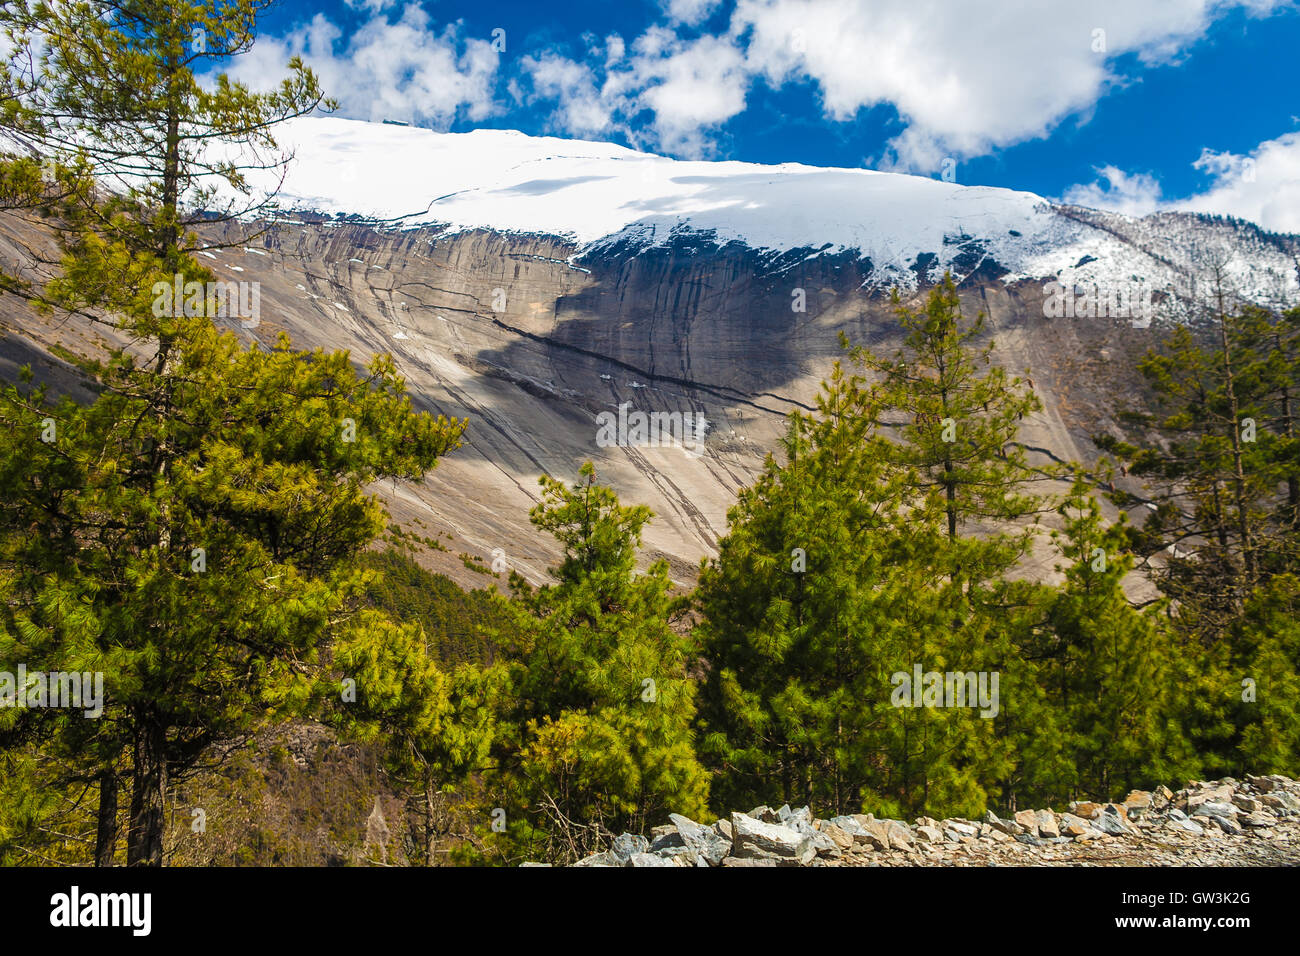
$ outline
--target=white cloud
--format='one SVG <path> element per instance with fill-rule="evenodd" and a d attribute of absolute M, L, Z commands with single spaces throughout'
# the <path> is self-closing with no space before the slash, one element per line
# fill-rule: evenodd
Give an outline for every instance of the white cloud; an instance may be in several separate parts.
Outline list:
<path fill-rule="evenodd" d="M 721 5 L 721 0 L 667 0 L 663 4 L 670 19 L 676 22 L 691 26 L 695 26 L 701 23 L 713 14 Z"/>
<path fill-rule="evenodd" d="M 543 65 L 537 92 L 560 103 L 553 120 L 561 130 L 578 133 L 606 111 L 629 122 L 634 110 L 650 110 L 650 142 L 662 149 L 691 156 L 708 155 L 712 131 L 744 108 L 748 87 L 759 78 L 774 86 L 811 81 L 819 92 L 826 117 L 845 122 L 865 108 L 886 104 L 894 106 L 904 127 L 875 161 L 880 167 L 923 172 L 939 170 L 945 158 L 961 159 L 1045 135 L 1070 117 L 1085 121 L 1099 99 L 1124 80 L 1113 71 L 1116 57 L 1131 54 L 1147 67 L 1178 61 L 1218 18 L 1237 8 L 1262 17 L 1295 0 L 1102 0 L 1069 6 L 1056 0 L 965 0 L 961 4 L 927 0 L 739 0 L 726 32 L 686 40 L 671 27 L 652 26 L 627 47 L 616 36 L 605 40 L 605 65 L 596 67 L 589 81 L 559 84 L 546 73 L 558 69 L 558 52 L 531 61 Z M 704 22 L 719 6 L 717 0 L 660 0 L 672 23 L 693 26 Z"/>
<path fill-rule="evenodd" d="M 1204 150 L 1194 166 L 1212 175 L 1215 181 L 1208 191 L 1174 205 L 1177 209 L 1230 215 L 1249 220 L 1270 231 L 1300 233 L 1300 132 L 1293 132 L 1260 144 L 1247 156 Z"/>
<path fill-rule="evenodd" d="M 651 30 L 638 39 L 634 47 L 632 69 L 639 89 L 637 103 L 653 112 L 653 125 L 659 147 L 691 157 L 707 154 L 706 132 L 744 110 L 749 80 L 740 51 L 724 38 L 706 37 L 685 43 L 666 30 Z"/>
<path fill-rule="evenodd" d="M 591 67 L 548 51 L 539 58 L 523 57 L 522 66 L 530 74 L 536 95 L 545 99 L 558 101 L 558 107 L 551 116 L 551 122 L 557 128 L 572 135 L 581 137 L 602 134 L 615 128 L 614 114 L 618 106 L 618 97 L 602 96 L 595 74 Z"/>
<path fill-rule="evenodd" d="M 845 121 L 864 107 L 892 103 L 907 128 L 891 142 L 882 165 L 931 171 L 947 156 L 966 157 L 1044 135 L 1067 117 L 1085 114 L 1117 80 L 1110 63 L 1119 54 L 1136 53 L 1147 66 L 1170 61 L 1204 35 L 1213 20 L 1236 7 L 1260 16 L 1288 4 L 1291 0 L 1099 0 L 1086 4 L 1065 4 L 1055 0 L 966 0 L 960 4 L 919 0 L 740 0 L 732 20 L 731 37 L 745 43 L 748 68 L 775 85 L 810 78 L 819 88 L 827 116 Z"/>
<path fill-rule="evenodd" d="M 368 20 L 344 43 L 339 29 L 321 13 L 283 38 L 261 38 L 249 54 L 238 58 L 226 72 L 256 89 L 267 88 L 280 80 L 289 57 L 298 53 L 317 74 L 327 95 L 340 101 L 340 116 L 370 120 L 392 119 L 445 128 L 459 115 L 478 122 L 500 111 L 495 96 L 499 58 L 489 38 L 465 37 L 459 23 L 435 31 L 427 13 L 416 4 L 407 4 L 395 21 L 380 13 Z M 358 0 L 355 4 L 375 11 L 392 4 L 380 0 Z"/>
<path fill-rule="evenodd" d="M 390 9 L 396 5 L 397 0 L 346 0 L 347 6 L 353 9 L 358 9 L 367 11 L 373 14 Z"/>
<path fill-rule="evenodd" d="M 1131 174 L 1110 165 L 1095 170 L 1102 179 L 1090 184 L 1081 184 L 1070 187 L 1062 196 L 1063 202 L 1092 208 L 1109 210 L 1136 217 L 1144 216 L 1157 210 L 1161 203 L 1161 187 L 1153 176 L 1143 173 Z"/>
<path fill-rule="evenodd" d="M 538 57 L 523 57 L 522 66 L 531 79 L 535 98 L 558 102 L 550 118 L 556 129 L 578 136 L 618 129 L 634 140 L 638 139 L 667 152 L 696 158 L 710 152 L 709 131 L 744 110 L 749 80 L 742 54 L 728 39 L 710 36 L 685 41 L 668 28 L 654 27 L 639 36 L 629 52 L 622 38 L 614 34 L 593 52 L 593 63 L 604 57 L 603 78 L 589 65 L 550 51 Z M 643 111 L 649 111 L 649 129 L 639 135 L 630 129 L 631 120 Z"/>
<path fill-rule="evenodd" d="M 1128 173 L 1111 165 L 1097 169 L 1099 181 L 1072 186 L 1061 196 L 1064 202 L 1138 216 L 1161 210 L 1196 212 L 1232 216 L 1250 221 L 1269 231 L 1300 234 L 1300 132 L 1293 132 L 1262 143 L 1246 156 L 1204 149 L 1192 166 L 1209 174 L 1214 182 L 1206 191 L 1182 200 L 1164 200 L 1158 181 L 1147 173 Z"/>

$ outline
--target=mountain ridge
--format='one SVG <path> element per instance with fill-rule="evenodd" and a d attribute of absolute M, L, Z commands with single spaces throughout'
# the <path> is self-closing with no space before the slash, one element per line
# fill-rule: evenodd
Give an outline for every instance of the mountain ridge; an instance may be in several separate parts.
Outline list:
<path fill-rule="evenodd" d="M 366 172 L 362 147 L 397 135 L 423 142 L 505 142 L 528 154 L 539 142 L 521 134 L 439 134 L 402 127 L 313 119 L 298 122 L 346 131 L 353 147 L 301 156 L 279 208 L 252 222 L 205 225 L 203 261 L 219 280 L 259 282 L 262 316 L 256 329 L 218 319 L 244 340 L 270 344 L 284 331 L 299 348 L 347 349 L 357 363 L 390 352 L 420 407 L 471 421 L 465 444 L 416 487 L 381 489 L 399 525 L 443 534 L 448 551 L 425 554 L 424 563 L 464 584 L 481 585 L 497 550 L 530 580 L 542 581 L 556 557 L 552 542 L 527 523 L 541 472 L 567 478 L 587 459 L 626 501 L 648 504 L 658 517 L 645 530 L 646 559 L 668 558 L 676 581 L 688 587 L 701 559 L 714 554 L 737 490 L 753 482 L 783 432 L 789 411 L 809 408 L 840 350 L 839 334 L 886 353 L 898 344 L 898 326 L 887 292 L 896 287 L 912 302 L 949 267 L 956 272 L 965 309 L 985 313 L 995 361 L 1031 382 L 1045 409 L 1025 419 L 1021 439 L 1038 460 L 1097 460 L 1093 435 L 1125 435 L 1121 412 L 1148 399 L 1135 365 L 1164 323 L 1192 313 L 1193 299 L 1177 294 L 1199 248 L 1227 250 L 1242 260 L 1252 291 L 1267 299 L 1270 267 L 1280 295 L 1289 295 L 1297 241 L 1236 223 L 1177 213 L 1136 220 L 1078 207 L 1046 207 L 1034 196 L 1030 214 L 1086 236 L 1096 258 L 1072 240 L 1051 254 L 1070 268 L 1040 276 L 1013 273 L 980 234 L 947 235 L 948 220 L 925 226 L 940 245 L 891 270 L 851 249 L 766 249 L 703 230 L 699 212 L 681 229 L 647 238 L 624 225 L 583 245 L 577 237 L 508 228 L 552 214 L 580 183 L 515 195 L 507 206 L 460 207 L 465 220 L 503 208 L 504 221 L 483 226 L 367 220 L 346 188 L 334 193 L 335 211 L 313 209 L 311 175 L 326 189 L 338 161 L 353 161 L 355 173 L 382 180 L 382 170 Z M 0 308 L 12 331 L 0 347 L 7 369 L 33 360 L 46 376 L 89 395 L 55 349 L 94 354 L 105 331 L 74 317 L 48 324 L 11 297 Z M 1173 291 L 1155 298 L 1160 313 L 1149 330 L 1125 317 L 1050 319 L 1044 282 L 1129 282 L 1131 275 Z M 599 447 L 595 416 L 626 403 L 635 410 L 691 413 L 709 421 L 704 455 L 695 460 L 672 448 Z M 388 193 L 445 195 L 447 181 L 486 174 L 462 157 L 460 170 L 430 167 L 417 179 L 388 176 Z M 47 237 L 2 215 L 0 256 L 22 270 Z M 989 189 L 852 170 L 854 182 L 888 183 L 978 199 Z M 601 144 L 602 155 L 643 155 Z M 521 181 L 539 181 L 536 162 Z"/>
<path fill-rule="evenodd" d="M 962 280 L 989 257 L 999 265 L 1004 282 L 1051 277 L 1078 283 L 1150 282 L 1156 289 L 1172 289 L 1192 256 L 1191 246 L 1224 246 L 1222 234 L 1234 225 L 1212 223 L 1204 214 L 1162 212 L 1141 219 L 1055 203 L 1035 193 L 863 169 L 671 159 L 607 143 L 530 136 L 516 131 L 482 130 L 452 133 L 315 116 L 287 122 L 278 139 L 295 155 L 282 185 L 278 175 L 250 173 L 249 184 L 258 197 L 278 188 L 279 215 L 311 213 L 403 229 L 439 226 L 448 234 L 482 228 L 505 234 L 550 235 L 571 243 L 570 265 L 610 249 L 643 251 L 687 236 L 721 246 L 737 241 L 774 259 L 799 251 L 813 257 L 847 252 L 872 263 L 872 285 L 914 289 L 949 268 Z M 1270 233 L 1252 225 L 1251 260 L 1238 263 L 1236 280 L 1245 298 L 1257 301 L 1279 282 L 1293 290 L 1300 237 Z M 1143 261 L 1142 239 L 1162 247 L 1157 268 Z"/>

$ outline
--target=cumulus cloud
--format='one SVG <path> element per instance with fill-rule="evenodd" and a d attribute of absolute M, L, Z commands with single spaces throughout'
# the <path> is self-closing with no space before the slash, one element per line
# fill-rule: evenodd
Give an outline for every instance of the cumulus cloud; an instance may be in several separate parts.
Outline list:
<path fill-rule="evenodd" d="M 864 109 L 886 105 L 896 110 L 902 129 L 873 162 L 883 168 L 932 173 L 948 158 L 966 158 L 1045 135 L 1067 119 L 1085 120 L 1102 95 L 1127 80 L 1116 72 L 1116 59 L 1130 54 L 1146 67 L 1175 62 L 1220 18 L 1235 9 L 1263 17 L 1294 0 L 1098 0 L 1086 5 L 1067 5 L 1055 0 L 964 0 L 963 4 L 922 0 L 738 0 L 725 31 L 683 40 L 676 27 L 700 25 L 719 9 L 718 0 L 660 0 L 673 26 L 653 26 L 626 46 L 606 40 L 604 65 L 592 58 L 593 75 L 556 83 L 560 52 L 529 60 L 537 94 L 559 103 L 553 120 L 559 129 L 575 133 L 592 129 L 595 115 L 630 118 L 639 110 L 649 110 L 649 144 L 686 155 L 708 155 L 714 131 L 743 108 L 749 87 L 760 79 L 773 87 L 811 82 L 819 93 L 824 115 L 834 121 L 848 121 Z"/>
<path fill-rule="evenodd" d="M 1064 4 L 1056 0 L 967 0 L 961 4 L 913 0 L 740 0 L 732 19 L 731 36 L 745 43 L 747 67 L 774 85 L 809 79 L 819 87 L 826 116 L 844 121 L 864 107 L 892 104 L 905 127 L 881 158 L 882 165 L 924 171 L 935 170 L 946 156 L 967 157 L 1044 135 L 1069 116 L 1083 115 L 1119 80 L 1112 68 L 1115 57 L 1134 53 L 1147 66 L 1170 62 L 1203 36 L 1213 21 L 1236 7 L 1261 16 L 1288 4 L 1290 0 L 1099 0 L 1086 4 Z"/>
<path fill-rule="evenodd" d="M 1166 201 L 1156 179 L 1146 173 L 1129 173 L 1112 166 L 1097 168 L 1099 179 L 1091 183 L 1072 186 L 1061 195 L 1064 202 L 1139 216 L 1159 210 L 1188 211 L 1232 216 L 1250 221 L 1270 231 L 1300 234 L 1300 132 L 1293 132 L 1262 143 L 1248 154 L 1242 155 L 1205 149 L 1191 165 L 1209 175 L 1212 181 L 1209 188 L 1189 198 Z"/>
<path fill-rule="evenodd" d="M 353 9 L 364 10 L 373 14 L 393 8 L 396 4 L 396 0 L 346 0 L 347 6 Z"/>
<path fill-rule="evenodd" d="M 1300 133 L 1294 132 L 1262 143 L 1247 156 L 1205 150 L 1193 166 L 1213 176 L 1213 184 L 1208 190 L 1192 198 L 1175 204 L 1178 209 L 1225 214 L 1249 220 L 1270 231 L 1300 233 Z"/>
<path fill-rule="evenodd" d="M 444 128 L 459 116 L 478 122 L 500 111 L 495 95 L 500 58 L 490 39 L 466 36 L 458 22 L 435 29 L 427 13 L 416 4 L 407 4 L 395 20 L 379 12 L 344 41 L 340 29 L 322 14 L 281 38 L 261 38 L 251 52 L 232 63 L 226 72 L 254 88 L 267 88 L 282 78 L 286 61 L 297 54 L 316 72 L 327 94 L 340 102 L 340 116 L 370 120 L 392 119 Z M 356 0 L 355 5 L 377 10 L 392 4 L 380 0 Z"/>
<path fill-rule="evenodd" d="M 689 155 L 702 155 L 707 152 L 706 132 L 743 111 L 749 80 L 740 51 L 723 38 L 705 37 L 685 43 L 666 30 L 651 30 L 634 44 L 631 68 L 635 86 L 641 90 L 635 99 L 639 105 L 652 111 L 657 144 L 668 151 Z"/>
<path fill-rule="evenodd" d="M 1162 190 L 1157 180 L 1148 173 L 1131 174 L 1109 165 L 1095 170 L 1101 178 L 1093 183 L 1075 185 L 1066 190 L 1062 198 L 1064 202 L 1076 205 L 1113 211 L 1132 216 L 1143 216 L 1155 211 L 1160 207 Z"/>
<path fill-rule="evenodd" d="M 539 57 L 525 56 L 522 61 L 523 68 L 530 75 L 534 92 L 538 98 L 558 101 L 558 106 L 550 118 L 554 128 L 580 137 L 607 133 L 615 127 L 614 115 L 623 104 L 623 98 L 598 89 L 595 72 L 590 66 L 567 58 L 550 51 Z"/>
<path fill-rule="evenodd" d="M 670 19 L 676 22 L 691 26 L 698 25 L 708 18 L 721 6 L 722 0 L 667 0 L 663 5 Z"/>
<path fill-rule="evenodd" d="M 673 154 L 697 157 L 710 153 L 709 132 L 743 110 L 750 79 L 741 52 L 725 38 L 706 36 L 686 41 L 669 28 L 653 27 L 636 39 L 629 50 L 622 38 L 613 34 L 592 52 L 591 62 L 604 61 L 599 75 L 590 65 L 549 51 L 538 57 L 524 57 L 521 64 L 531 80 L 534 99 L 553 100 L 558 104 L 550 119 L 556 129 L 577 136 L 619 129 L 632 139 Z M 634 133 L 631 120 L 646 112 L 648 128 Z"/>

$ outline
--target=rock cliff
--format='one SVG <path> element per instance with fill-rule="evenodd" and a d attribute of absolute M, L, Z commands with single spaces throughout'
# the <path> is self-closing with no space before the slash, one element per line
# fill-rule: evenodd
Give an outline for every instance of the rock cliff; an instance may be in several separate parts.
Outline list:
<path fill-rule="evenodd" d="M 790 410 L 811 408 L 820 382 L 841 353 L 838 335 L 885 350 L 898 341 L 888 290 L 916 300 L 945 267 L 956 271 L 966 309 L 985 311 L 999 362 L 1029 380 L 1045 408 L 1024 422 L 1023 441 L 1039 459 L 1095 460 L 1090 436 L 1119 429 L 1118 412 L 1146 400 L 1132 367 L 1159 329 L 1193 301 L 1178 290 L 1194 273 L 1195 249 L 1215 248 L 1236 262 L 1240 286 L 1257 299 L 1290 294 L 1299 240 L 1236 223 L 1175 214 L 1138 220 L 1045 203 L 1036 197 L 881 174 L 699 163 L 681 164 L 594 144 L 575 160 L 550 141 L 504 140 L 521 154 L 508 162 L 486 156 L 488 186 L 470 188 L 475 166 L 440 138 L 426 144 L 449 168 L 392 187 L 381 180 L 409 169 L 388 170 L 375 153 L 344 148 L 366 123 L 337 127 L 336 152 L 307 157 L 304 184 L 269 218 L 210 229 L 202 260 L 219 280 L 260 284 L 260 322 L 254 329 L 221 319 L 240 336 L 268 344 L 283 330 L 298 346 L 348 349 L 357 362 L 391 352 L 421 407 L 470 420 L 466 442 L 417 487 L 380 488 L 400 523 L 442 537 L 448 551 L 430 555 L 430 566 L 473 586 L 490 580 L 463 564 L 506 563 L 537 582 L 556 554 L 527 521 L 542 471 L 570 478 L 585 459 L 628 501 L 646 503 L 657 515 L 644 536 L 648 557 L 669 557 L 676 581 L 686 584 L 726 530 L 726 511 L 775 445 Z M 39 320 L 17 299 L 0 299 L 0 374 L 29 363 L 59 387 L 86 393 L 55 347 L 92 350 L 106 333 L 75 318 Z M 1054 281 L 1159 284 L 1161 314 L 1150 328 L 1130 317 L 1049 318 L 1044 285 Z M 596 416 L 620 409 L 704 416 L 705 453 L 690 455 L 681 447 L 603 446 Z M 0 220 L 0 255 L 10 267 L 30 270 L 49 240 L 10 218 Z M 618 185 L 646 162 L 654 168 L 643 191 L 617 201 L 581 191 Z M 605 201 L 609 209 L 567 211 L 566 196 L 575 203 Z M 438 135 L 386 127 L 381 135 L 404 138 Z M 773 245 L 772 234 L 786 220 L 791 240 Z M 330 180 L 338 163 L 350 164 L 347 179 Z M 747 240 L 741 232 L 762 227 L 764 239 Z M 520 227 L 555 220 L 552 232 Z M 419 216 L 397 217 L 398 201 Z M 825 243 L 795 244 L 824 233 Z"/>

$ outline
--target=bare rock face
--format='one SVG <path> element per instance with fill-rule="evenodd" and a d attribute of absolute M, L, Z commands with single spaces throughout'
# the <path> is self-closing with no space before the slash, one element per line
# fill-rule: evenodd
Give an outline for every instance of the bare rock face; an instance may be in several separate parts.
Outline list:
<path fill-rule="evenodd" d="M 477 230 L 448 234 L 435 226 L 395 231 L 357 220 L 302 216 L 293 221 L 214 228 L 207 238 L 226 245 L 204 259 L 218 280 L 258 282 L 262 315 L 255 329 L 219 319 L 243 338 L 269 345 L 283 331 L 300 347 L 346 349 L 357 363 L 390 352 L 420 408 L 469 421 L 466 440 L 419 485 L 376 488 L 399 523 L 422 534 L 441 536 L 447 551 L 426 555 L 428 565 L 468 586 L 484 586 L 510 568 L 538 583 L 557 556 L 552 541 L 527 522 L 542 472 L 571 479 L 585 460 L 627 501 L 647 504 L 656 516 L 645 532 L 646 559 L 667 557 L 676 582 L 690 585 L 702 558 L 714 555 L 738 488 L 752 483 L 783 431 L 790 410 L 813 408 L 818 387 L 841 354 L 838 334 L 887 352 L 898 346 L 898 324 L 874 263 L 849 253 L 812 255 L 808 249 L 761 253 L 736 241 L 720 245 L 695 233 L 650 248 L 614 242 L 583 250 L 563 238 Z M 1115 429 L 1119 407 L 1141 401 L 1132 366 L 1154 335 L 1123 319 L 1051 319 L 1044 316 L 1042 282 L 1002 283 L 997 265 L 973 254 L 960 289 L 967 312 L 984 311 L 999 362 L 1028 381 L 1045 408 L 1024 420 L 1021 438 L 1035 460 L 1095 460 L 1089 436 Z M 0 316 L 12 331 L 0 343 L 0 375 L 30 361 L 59 390 L 89 396 L 76 371 L 50 354 L 55 345 L 92 353 L 99 330 L 74 318 L 54 325 L 37 318 L 20 301 L 0 298 Z M 703 419 L 699 445 L 670 430 L 666 444 L 610 444 L 600 439 L 597 416 L 622 409 Z M 11 266 L 47 239 L 0 217 L 0 256 Z M 919 299 L 934 270 L 918 259 Z"/>

